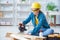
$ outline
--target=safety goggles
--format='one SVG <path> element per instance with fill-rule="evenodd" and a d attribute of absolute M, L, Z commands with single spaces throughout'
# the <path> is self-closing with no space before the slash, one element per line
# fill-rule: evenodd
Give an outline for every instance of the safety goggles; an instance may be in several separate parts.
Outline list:
<path fill-rule="evenodd" d="M 40 9 L 33 9 L 35 10 L 31 10 L 34 12 Z"/>

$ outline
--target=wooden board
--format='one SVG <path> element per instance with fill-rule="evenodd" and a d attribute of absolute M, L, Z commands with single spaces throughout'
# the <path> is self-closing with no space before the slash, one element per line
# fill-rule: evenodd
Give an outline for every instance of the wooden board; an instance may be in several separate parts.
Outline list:
<path fill-rule="evenodd" d="M 49 37 L 60 37 L 60 34 L 51 34 L 49 35 L 47 36 Z"/>
<path fill-rule="evenodd" d="M 29 35 L 21 34 L 11 34 L 10 36 L 15 38 L 18 39 L 22 39 L 20 38 L 25 39 L 23 38 L 30 40 L 41 40 L 46 39 L 46 37 L 42 37 L 36 36 Z"/>

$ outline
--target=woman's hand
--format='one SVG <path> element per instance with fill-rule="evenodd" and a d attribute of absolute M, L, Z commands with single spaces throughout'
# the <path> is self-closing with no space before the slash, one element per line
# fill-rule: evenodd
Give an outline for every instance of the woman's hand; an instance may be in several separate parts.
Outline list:
<path fill-rule="evenodd" d="M 19 23 L 19 25 L 20 27 L 24 27 L 23 23 Z"/>

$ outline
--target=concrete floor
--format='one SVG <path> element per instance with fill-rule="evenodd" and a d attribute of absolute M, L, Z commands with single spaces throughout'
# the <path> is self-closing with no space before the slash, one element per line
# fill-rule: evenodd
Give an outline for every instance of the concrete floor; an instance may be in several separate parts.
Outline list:
<path fill-rule="evenodd" d="M 10 26 L 0 26 L 0 40 L 8 40 L 5 36 L 7 32 L 18 33 L 19 32 L 18 27 Z"/>
<path fill-rule="evenodd" d="M 19 26 L 0 26 L 0 40 L 9 40 L 9 39 L 5 37 L 5 36 L 7 32 L 18 33 L 19 32 L 18 27 Z M 59 32 L 60 34 L 60 26 L 55 26 L 57 27 L 52 27 L 50 28 L 54 29 L 55 32 Z"/>

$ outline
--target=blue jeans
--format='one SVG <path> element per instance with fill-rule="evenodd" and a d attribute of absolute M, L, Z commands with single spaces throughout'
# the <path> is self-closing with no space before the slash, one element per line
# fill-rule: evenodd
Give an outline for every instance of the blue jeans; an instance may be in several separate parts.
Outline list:
<path fill-rule="evenodd" d="M 48 29 L 47 30 L 43 32 L 43 36 L 48 36 L 50 34 L 54 33 L 54 30 L 50 28 Z"/>
<path fill-rule="evenodd" d="M 43 29 L 43 36 L 48 36 L 50 34 L 54 33 L 54 30 L 50 28 L 48 29 Z M 39 33 L 36 33 L 35 36 L 39 36 Z M 29 33 L 32 32 L 31 30 Z"/>

